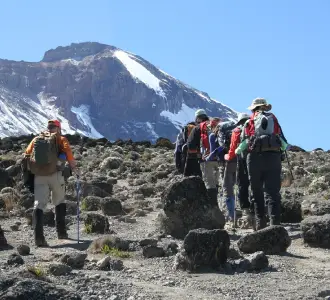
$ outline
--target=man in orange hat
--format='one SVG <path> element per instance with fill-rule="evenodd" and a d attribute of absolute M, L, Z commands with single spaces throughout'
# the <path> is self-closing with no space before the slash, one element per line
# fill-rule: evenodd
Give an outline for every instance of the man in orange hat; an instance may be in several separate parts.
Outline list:
<path fill-rule="evenodd" d="M 47 130 L 41 133 L 31 141 L 25 152 L 28 168 L 34 176 L 34 194 L 35 198 L 33 216 L 33 223 L 35 243 L 37 247 L 47 247 L 48 245 L 45 239 L 43 231 L 43 212 L 47 205 L 49 197 L 49 191 L 51 191 L 52 198 L 52 202 L 55 206 L 56 224 L 57 235 L 59 239 L 63 239 L 68 238 L 65 221 L 66 210 L 65 197 L 65 180 L 62 172 L 65 161 L 68 161 L 71 168 L 78 176 L 79 174 L 73 154 L 67 138 L 61 135 L 61 123 L 57 120 L 49 120 Z"/>

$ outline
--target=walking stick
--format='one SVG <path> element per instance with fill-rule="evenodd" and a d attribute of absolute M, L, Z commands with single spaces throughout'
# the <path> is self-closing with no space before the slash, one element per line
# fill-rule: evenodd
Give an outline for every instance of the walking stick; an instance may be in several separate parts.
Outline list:
<path fill-rule="evenodd" d="M 80 190 L 81 192 L 80 185 L 79 176 L 77 175 L 76 181 L 76 185 L 77 201 L 77 241 L 79 245 L 80 224 Z"/>

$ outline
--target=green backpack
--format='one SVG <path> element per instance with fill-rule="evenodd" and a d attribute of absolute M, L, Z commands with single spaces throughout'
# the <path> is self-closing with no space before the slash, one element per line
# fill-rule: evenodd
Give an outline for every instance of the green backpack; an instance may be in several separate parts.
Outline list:
<path fill-rule="evenodd" d="M 51 133 L 46 131 L 41 133 L 35 138 L 34 143 L 33 149 L 30 160 L 30 167 L 32 174 L 44 176 L 49 175 L 57 171 L 56 167 L 58 160 L 59 149 L 57 141 L 58 137 L 57 133 Z"/>

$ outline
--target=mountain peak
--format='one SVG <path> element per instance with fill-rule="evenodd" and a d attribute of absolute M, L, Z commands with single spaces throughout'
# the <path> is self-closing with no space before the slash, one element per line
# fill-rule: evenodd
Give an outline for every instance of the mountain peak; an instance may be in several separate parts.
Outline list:
<path fill-rule="evenodd" d="M 84 42 L 80 43 L 72 43 L 68 46 L 60 46 L 54 49 L 51 49 L 45 52 L 42 62 L 53 62 L 68 59 L 81 60 L 87 56 L 94 55 L 103 51 L 106 49 L 116 50 L 117 48 L 109 45 L 103 44 L 96 42 Z"/>

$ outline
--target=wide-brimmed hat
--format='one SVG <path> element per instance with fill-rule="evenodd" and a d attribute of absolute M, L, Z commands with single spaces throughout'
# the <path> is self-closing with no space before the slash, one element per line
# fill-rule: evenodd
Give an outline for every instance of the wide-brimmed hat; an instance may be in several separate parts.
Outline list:
<path fill-rule="evenodd" d="M 267 100 L 263 98 L 257 98 L 253 100 L 252 103 L 247 109 L 252 111 L 253 110 L 257 107 L 261 106 L 265 106 L 267 108 L 264 110 L 268 111 L 272 109 L 272 105 L 267 103 Z"/>
<path fill-rule="evenodd" d="M 235 125 L 236 126 L 240 124 L 243 120 L 246 120 L 250 118 L 250 115 L 246 113 L 239 113 L 238 115 L 238 119 Z"/>

